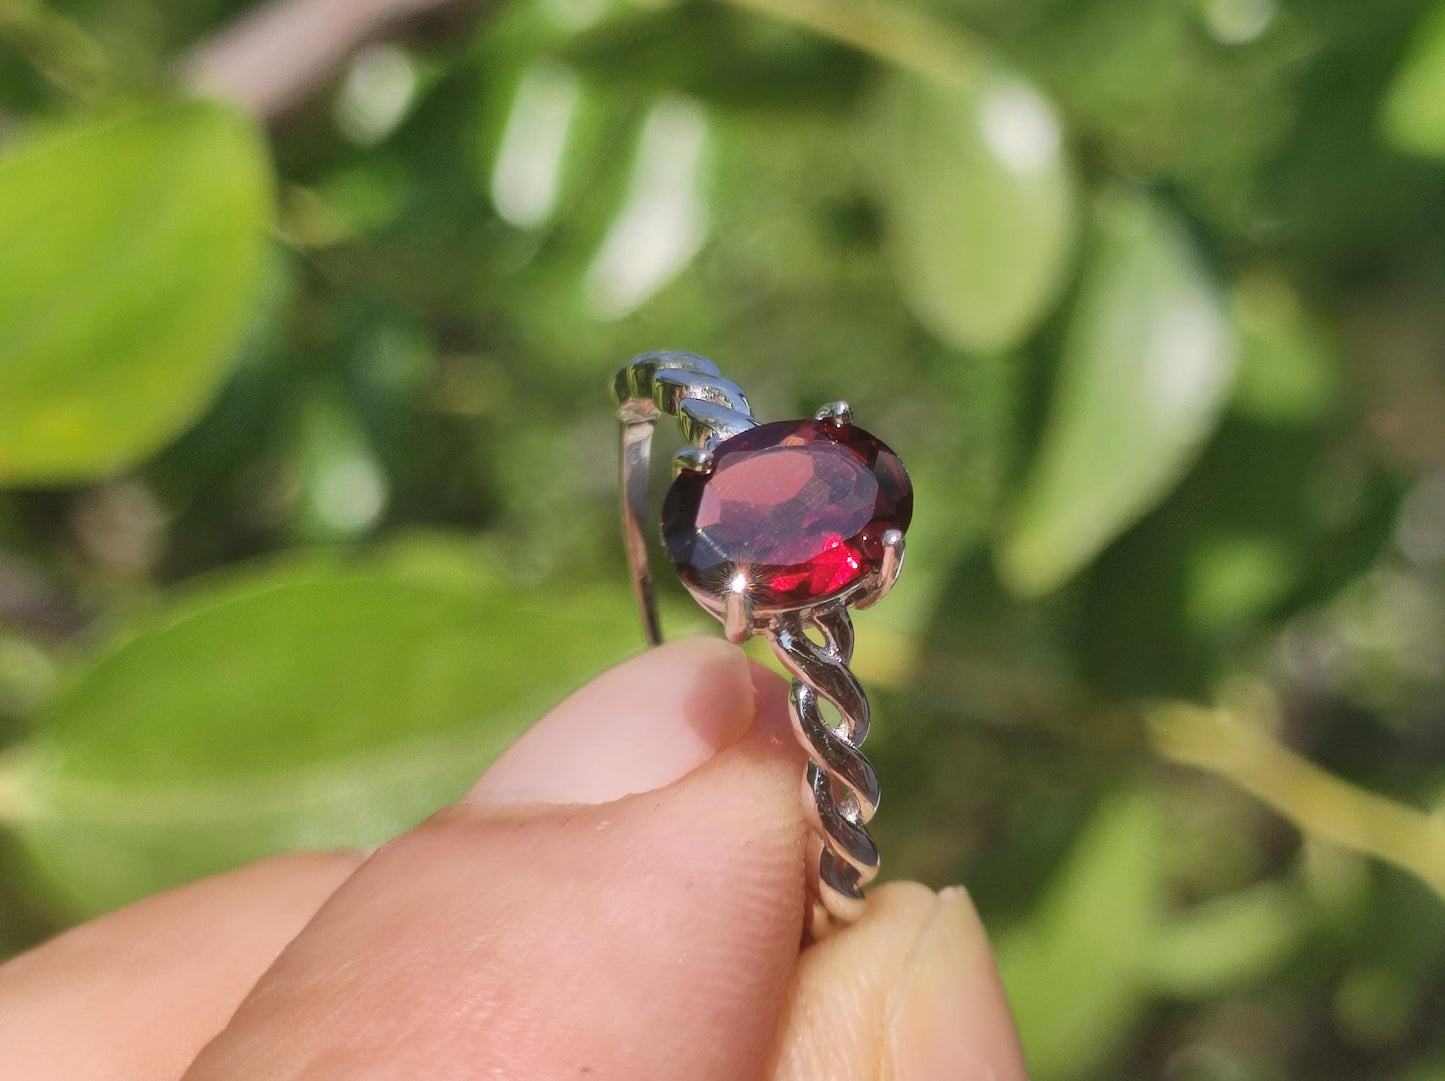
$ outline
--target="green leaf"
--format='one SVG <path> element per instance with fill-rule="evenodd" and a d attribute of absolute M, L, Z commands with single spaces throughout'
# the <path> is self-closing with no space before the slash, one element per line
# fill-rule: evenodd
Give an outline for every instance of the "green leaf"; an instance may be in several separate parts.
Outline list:
<path fill-rule="evenodd" d="M 1405 60 L 1385 98 L 1383 113 L 1383 124 L 1387 136 L 1394 145 L 1409 152 L 1431 157 L 1445 157 L 1445 4 L 1438 4 L 1417 31 Z"/>
<path fill-rule="evenodd" d="M 1221 297 L 1186 231 L 1169 212 L 1138 194 L 1111 193 L 1098 202 L 1094 250 L 1069 324 L 1044 435 L 998 553 L 1001 574 L 1018 594 L 1039 595 L 1061 585 L 1166 494 L 1190 464 L 1220 415 L 1236 366 L 1236 345 Z"/>
<path fill-rule="evenodd" d="M 1300 578 L 1299 557 L 1285 539 L 1267 534 L 1220 532 L 1203 533 L 1188 553 L 1185 571 L 1184 614 L 1195 629 L 1205 633 L 1225 631 L 1259 617 L 1281 601 Z"/>
<path fill-rule="evenodd" d="M 1236 284 L 1230 294 L 1240 334 L 1241 358 L 1231 405 L 1238 413 L 1272 425 L 1310 425 L 1335 414 L 1344 400 L 1338 352 L 1287 281 L 1268 272 L 1255 272 Z"/>
<path fill-rule="evenodd" d="M 1065 1081 L 1110 1075 L 1107 1068 L 1154 999 L 1164 995 L 1205 998 L 1273 972 L 1295 952 L 1310 924 L 1305 897 L 1296 885 L 1268 881 L 1165 917 L 1165 814 L 1157 794 L 1146 787 L 1114 792 L 1097 806 L 1064 863 L 1026 919 L 998 938 L 999 965 L 1035 1081 Z"/>
<path fill-rule="evenodd" d="M 363 535 L 375 527 L 385 509 L 389 492 L 386 474 L 374 456 L 357 421 L 331 387 L 321 387 L 312 392 L 301 407 L 296 438 L 297 497 L 292 527 L 299 537 L 311 542 L 333 542 Z"/>
<path fill-rule="evenodd" d="M 264 139 L 252 123 L 209 103 L 172 104 L 45 127 L 0 157 L 0 371 L 0 484 L 42 484 L 77 481 L 127 468 L 148 456 L 190 423 L 210 403 L 232 360 L 259 287 L 271 213 L 272 178 Z"/>
<path fill-rule="evenodd" d="M 1096 1075 L 1127 1035 L 1146 1004 L 1151 989 L 1145 959 L 1161 904 L 1159 874 L 1162 839 L 1160 812 L 1153 798 L 1142 791 L 1111 795 L 1096 810 L 1063 867 L 1025 923 L 1000 938 L 999 965 L 1028 1058 L 1031 1076 L 1038 1081 L 1060 1081 Z"/>
<path fill-rule="evenodd" d="M 396 548 L 358 563 L 318 557 L 217 576 L 181 595 L 141 629 L 121 637 L 87 667 L 44 715 L 33 738 L 0 764 L 0 806 L 44 871 L 79 911 L 94 911 L 280 850 L 372 845 L 408 827 L 456 796 L 528 722 L 578 684 L 641 644 L 627 592 L 555 594 L 520 591 L 476 570 L 459 545 Z"/>
<path fill-rule="evenodd" d="M 1204 998 L 1217 995 L 1273 972 L 1296 950 L 1309 923 L 1302 892 L 1297 886 L 1276 882 L 1264 882 L 1202 904 L 1158 929 L 1145 957 L 1156 988 L 1177 997 Z"/>
<path fill-rule="evenodd" d="M 1074 241 L 1075 203 L 1071 174 L 1062 146 L 1060 126 L 1050 106 L 1034 88 L 1011 73 L 993 70 L 968 84 L 945 83 L 907 72 L 893 73 L 883 91 L 878 118 L 884 135 L 875 151 L 891 253 L 905 299 L 917 317 L 941 339 L 970 351 L 999 351 L 1018 345 L 1054 303 L 1067 272 Z"/>

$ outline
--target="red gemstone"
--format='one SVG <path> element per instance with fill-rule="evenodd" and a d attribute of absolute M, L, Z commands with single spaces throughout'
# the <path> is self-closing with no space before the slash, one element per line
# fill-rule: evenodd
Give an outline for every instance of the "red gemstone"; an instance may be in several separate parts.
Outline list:
<path fill-rule="evenodd" d="M 741 574 L 754 605 L 761 609 L 801 607 L 837 595 L 877 568 L 883 559 L 882 536 L 890 529 L 906 530 L 912 515 L 912 487 L 901 461 L 887 446 L 860 428 L 812 419 L 761 424 L 718 445 L 710 474 L 681 471 L 666 496 L 661 527 L 666 551 L 687 582 L 718 597 L 724 596 Z"/>

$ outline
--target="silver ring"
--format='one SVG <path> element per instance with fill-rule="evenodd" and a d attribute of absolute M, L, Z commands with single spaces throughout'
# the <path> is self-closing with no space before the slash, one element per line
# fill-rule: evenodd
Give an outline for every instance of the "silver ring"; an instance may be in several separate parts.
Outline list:
<path fill-rule="evenodd" d="M 612 387 L 621 423 L 621 483 L 624 535 L 633 584 L 649 644 L 662 642 L 645 531 L 651 440 L 661 415 L 676 416 L 687 445 L 677 453 L 662 516 L 663 545 L 694 599 L 723 623 L 728 639 L 740 643 L 755 633 L 764 634 L 793 679 L 790 696 L 792 725 L 809 758 L 804 783 L 804 807 L 812 827 L 809 932 L 813 939 L 859 918 L 865 905 L 863 889 L 878 873 L 879 853 L 866 827 L 879 804 L 878 776 L 860 749 L 869 729 L 869 701 L 850 669 L 854 635 L 848 608 L 866 608 L 885 596 L 898 577 L 904 558 L 904 535 L 912 515 L 912 488 L 901 462 L 887 446 L 854 425 L 847 402 L 828 403 L 812 419 L 759 424 L 741 388 L 722 377 L 713 362 L 692 354 L 667 352 L 642 355 L 619 368 Z M 838 715 L 829 721 L 824 702 Z"/>

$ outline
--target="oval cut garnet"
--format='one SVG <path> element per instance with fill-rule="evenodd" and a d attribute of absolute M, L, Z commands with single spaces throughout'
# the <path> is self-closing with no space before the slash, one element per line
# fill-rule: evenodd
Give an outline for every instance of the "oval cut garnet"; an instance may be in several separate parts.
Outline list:
<path fill-rule="evenodd" d="M 882 536 L 888 529 L 906 530 L 912 516 L 912 487 L 901 461 L 886 445 L 860 428 L 815 419 L 766 423 L 735 436 L 716 447 L 711 473 L 681 471 L 666 495 L 661 527 L 666 551 L 687 583 L 722 598 L 741 576 L 754 605 L 761 609 L 802 607 L 841 593 L 880 565 L 883 555 Z"/>

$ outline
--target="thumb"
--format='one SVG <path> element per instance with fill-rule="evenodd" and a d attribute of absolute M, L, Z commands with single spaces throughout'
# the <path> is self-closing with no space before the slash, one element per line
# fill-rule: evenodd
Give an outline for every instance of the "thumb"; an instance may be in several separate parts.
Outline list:
<path fill-rule="evenodd" d="M 965 890 L 956 887 L 937 894 L 916 883 L 896 882 L 871 891 L 867 910 L 858 923 L 805 950 L 795 973 L 793 992 L 784 1016 L 770 1081 L 815 1081 L 823 1078 L 855 1081 L 1027 1081 L 1023 1055 L 983 927 Z"/>
<path fill-rule="evenodd" d="M 226 1029 L 194 1063 L 188 1078 L 505 1078 L 728 1079 L 761 1076 L 787 991 L 803 918 L 803 834 L 796 759 L 780 680 L 750 669 L 737 648 L 715 641 L 688 641 L 651 651 L 594 681 L 537 724 L 460 803 L 381 849 L 337 892 L 258 984 Z"/>

